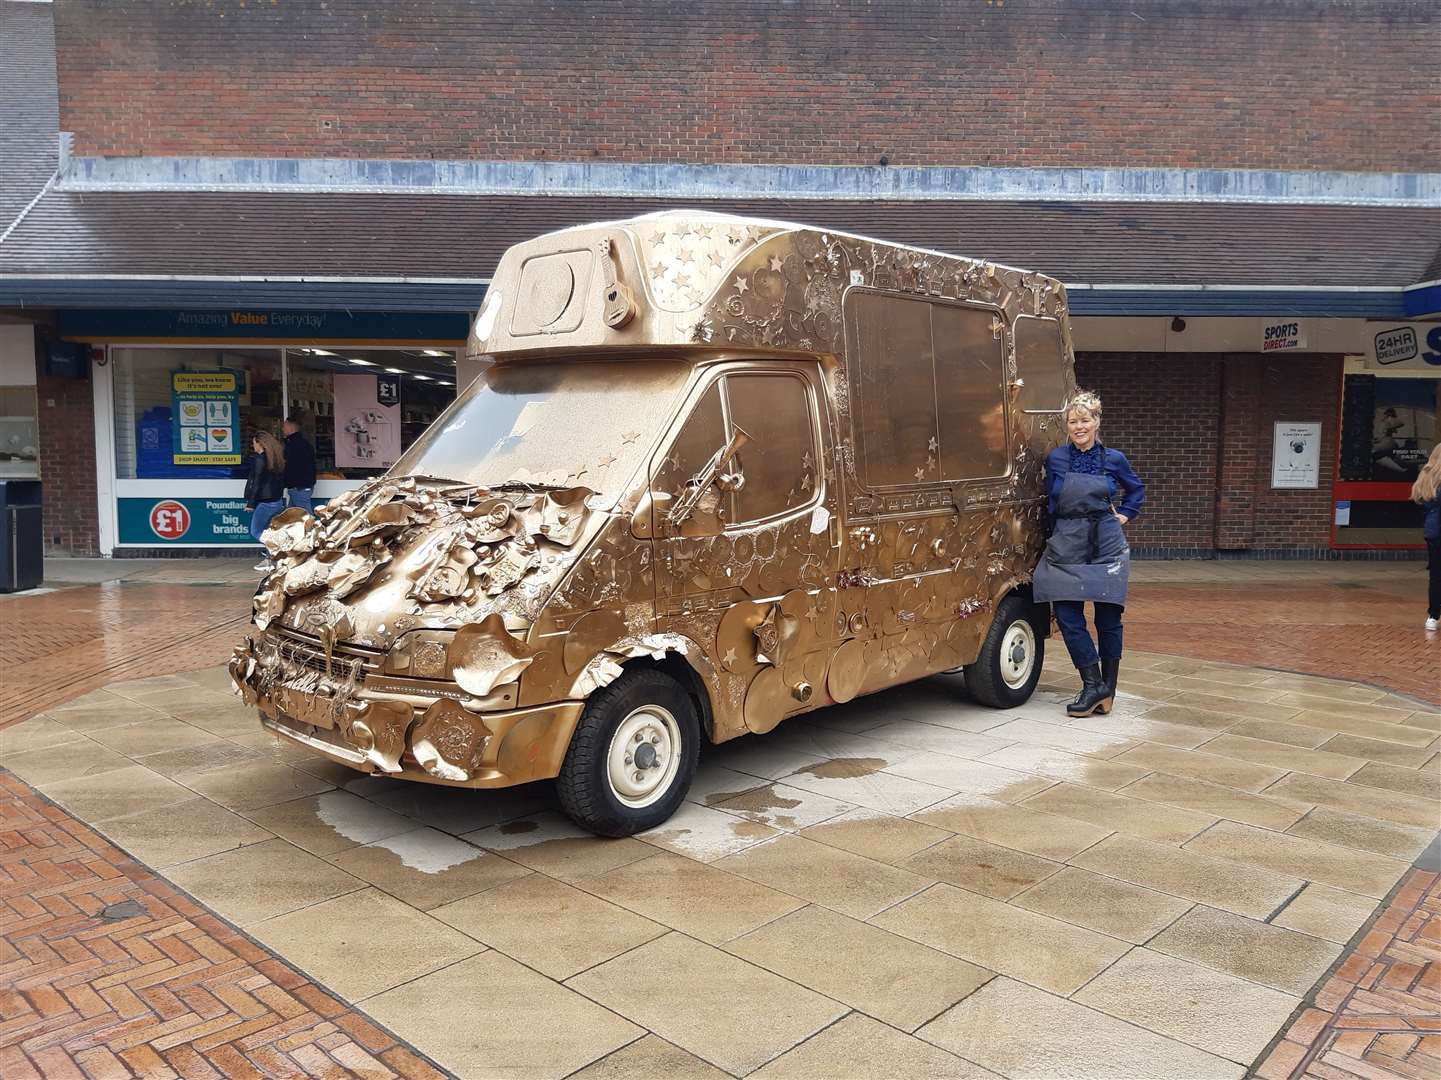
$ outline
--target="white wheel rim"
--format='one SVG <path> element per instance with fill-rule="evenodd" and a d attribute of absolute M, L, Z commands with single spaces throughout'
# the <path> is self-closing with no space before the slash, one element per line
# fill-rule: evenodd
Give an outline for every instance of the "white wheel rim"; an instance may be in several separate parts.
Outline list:
<path fill-rule="evenodd" d="M 1020 620 L 1010 624 L 1003 637 L 1000 652 L 1000 674 L 1007 687 L 1014 690 L 1024 686 L 1029 679 L 1035 662 L 1036 642 L 1034 631 L 1028 621 Z"/>
<path fill-rule="evenodd" d="M 677 721 L 667 710 L 657 705 L 649 704 L 632 711 L 618 726 L 611 740 L 607 755 L 607 774 L 612 793 L 624 806 L 640 808 L 653 804 L 665 795 L 678 771 L 681 751 L 681 737 Z"/>

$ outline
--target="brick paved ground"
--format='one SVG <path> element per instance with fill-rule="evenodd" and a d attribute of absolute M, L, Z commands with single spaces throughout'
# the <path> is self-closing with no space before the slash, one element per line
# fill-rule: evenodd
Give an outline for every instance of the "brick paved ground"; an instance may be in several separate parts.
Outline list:
<path fill-rule="evenodd" d="M 231 927 L 9 774 L 0 769 L 0 1075 L 7 1080 L 46 1078 L 336 1076 L 431 1078 L 444 1075 L 409 1048 Z"/>
<path fill-rule="evenodd" d="M 1381 914 L 1330 977 L 1320 984 L 1303 1011 L 1255 1072 L 1264 1080 L 1385 1080 L 1392 1077 L 1419 1080 L 1441 1076 L 1441 875 L 1417 868 L 1408 875 Z"/>
<path fill-rule="evenodd" d="M 1161 580 L 1135 586 L 1128 599 L 1126 627 L 1130 640 L 1140 648 L 1195 658 L 1247 664 L 1366 682 L 1441 704 L 1441 634 L 1424 632 L 1424 570 L 1397 570 L 1386 576 L 1362 576 L 1346 564 L 1318 564 L 1311 580 L 1245 580 L 1171 583 Z M 1185 575 L 1185 569 L 1169 563 L 1175 576 Z"/>
<path fill-rule="evenodd" d="M 0 621 L 6 629 L 0 636 L 0 728 L 111 682 L 212 666 L 228 657 L 248 620 L 251 589 L 244 586 L 198 587 L 175 584 L 115 582 L 0 598 Z"/>

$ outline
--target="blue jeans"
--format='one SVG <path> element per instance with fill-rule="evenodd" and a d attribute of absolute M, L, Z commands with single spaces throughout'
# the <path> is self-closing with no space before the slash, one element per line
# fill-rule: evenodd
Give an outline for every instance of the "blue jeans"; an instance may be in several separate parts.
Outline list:
<path fill-rule="evenodd" d="M 269 526 L 271 521 L 284 507 L 284 503 L 281 499 L 259 503 L 255 506 L 250 527 L 250 534 L 259 543 L 262 532 Z"/>
<path fill-rule="evenodd" d="M 1094 603 L 1094 620 L 1100 645 L 1099 655 L 1087 627 L 1083 602 L 1058 600 L 1053 603 L 1054 612 L 1071 659 L 1078 669 L 1098 663 L 1100 659 L 1121 659 L 1123 647 L 1122 615 L 1125 605 L 1102 602 Z"/>
<path fill-rule="evenodd" d="M 312 512 L 312 489 L 289 488 L 286 493 L 286 501 L 289 507 L 300 507 L 308 513 Z"/>

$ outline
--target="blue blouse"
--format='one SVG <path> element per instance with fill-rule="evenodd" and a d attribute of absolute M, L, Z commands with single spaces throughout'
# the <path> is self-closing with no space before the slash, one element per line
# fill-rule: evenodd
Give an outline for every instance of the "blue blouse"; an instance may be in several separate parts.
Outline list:
<path fill-rule="evenodd" d="M 1071 443 L 1067 442 L 1049 452 L 1045 464 L 1046 484 L 1049 514 L 1055 516 L 1056 501 L 1066 476 L 1072 471 L 1072 454 L 1085 459 L 1101 456 L 1095 453 L 1098 449 L 1104 456 L 1103 472 L 1111 482 L 1112 498 L 1121 497 L 1119 511 L 1130 520 L 1135 520 L 1145 500 L 1145 485 L 1133 470 L 1124 454 L 1097 442 L 1089 452 L 1076 451 Z M 1077 471 L 1092 471 L 1085 463 Z"/>

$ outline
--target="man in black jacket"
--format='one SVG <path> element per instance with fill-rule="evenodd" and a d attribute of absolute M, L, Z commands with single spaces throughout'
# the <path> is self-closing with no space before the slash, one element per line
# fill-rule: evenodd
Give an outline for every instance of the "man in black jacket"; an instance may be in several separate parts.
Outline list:
<path fill-rule="evenodd" d="M 315 451 L 301 430 L 306 414 L 296 409 L 283 422 L 285 463 L 284 476 L 287 504 L 291 507 L 301 507 L 307 512 L 312 511 L 312 494 L 316 479 Z"/>

